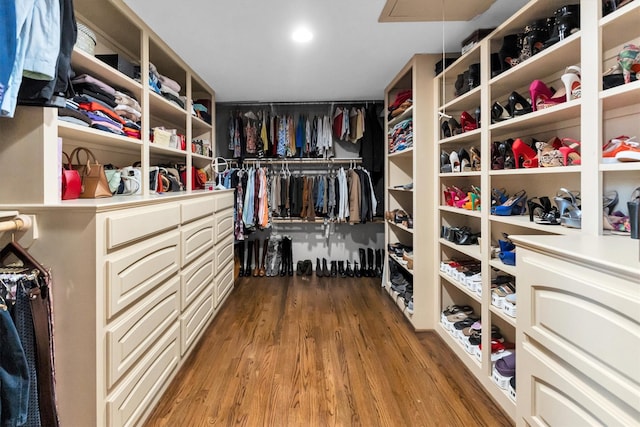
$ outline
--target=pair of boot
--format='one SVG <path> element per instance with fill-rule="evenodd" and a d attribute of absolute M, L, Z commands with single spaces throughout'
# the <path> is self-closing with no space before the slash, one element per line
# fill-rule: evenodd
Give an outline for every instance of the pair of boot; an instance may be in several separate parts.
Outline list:
<path fill-rule="evenodd" d="M 280 271 L 279 275 L 282 277 L 286 275 L 293 276 L 292 246 L 292 241 L 290 237 L 283 237 L 281 245 L 281 260 Z"/>
<path fill-rule="evenodd" d="M 358 276 L 358 267 L 356 262 L 356 277 L 381 277 L 382 273 L 382 263 L 383 253 L 381 249 L 376 249 L 375 251 L 371 248 L 363 249 L 365 248 L 359 248 L 360 267 L 359 272 L 360 276 Z"/>
<path fill-rule="evenodd" d="M 313 272 L 313 264 L 311 260 L 303 260 L 297 262 L 296 274 L 299 276 L 311 276 Z"/>
<path fill-rule="evenodd" d="M 247 252 L 246 266 L 245 263 L 245 242 L 238 243 L 237 248 L 240 261 L 240 266 L 239 277 L 264 277 L 266 274 L 265 262 L 269 243 L 269 239 L 265 239 L 263 244 L 262 257 L 260 258 L 260 240 L 250 240 L 246 242 Z"/>

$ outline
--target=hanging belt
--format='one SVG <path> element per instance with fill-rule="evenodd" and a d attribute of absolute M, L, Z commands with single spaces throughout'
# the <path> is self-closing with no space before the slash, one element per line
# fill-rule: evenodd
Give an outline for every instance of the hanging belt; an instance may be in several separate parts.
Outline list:
<path fill-rule="evenodd" d="M 37 366 L 38 388 L 39 405 L 41 421 L 43 426 L 59 427 L 55 399 L 55 393 L 53 385 L 53 377 L 51 347 L 49 328 L 49 321 L 47 301 L 46 299 L 48 290 L 48 280 L 38 276 L 36 280 L 45 282 L 42 292 L 40 285 L 27 290 L 29 297 L 35 335 Z"/>

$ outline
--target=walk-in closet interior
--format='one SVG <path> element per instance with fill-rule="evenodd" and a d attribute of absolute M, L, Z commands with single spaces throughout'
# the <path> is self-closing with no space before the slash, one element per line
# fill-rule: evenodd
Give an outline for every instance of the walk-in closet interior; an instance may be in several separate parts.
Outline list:
<path fill-rule="evenodd" d="M 348 2 L 184 2 L 129 0 L 0 0 L 0 399 L 0 425 L 33 427 L 257 425 L 279 426 L 342 425 L 640 426 L 640 97 L 640 0 L 355 0 Z"/>

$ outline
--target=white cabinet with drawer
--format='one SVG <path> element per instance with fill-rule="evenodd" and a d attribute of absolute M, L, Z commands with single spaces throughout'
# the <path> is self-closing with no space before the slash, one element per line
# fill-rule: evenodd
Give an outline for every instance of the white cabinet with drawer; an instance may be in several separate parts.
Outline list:
<path fill-rule="evenodd" d="M 617 236 L 511 236 L 518 245 L 517 253 L 518 302 L 517 419 L 518 425 L 560 426 L 569 425 L 637 425 L 640 418 L 640 367 L 638 355 L 640 348 L 640 267 L 638 260 L 638 241 Z"/>

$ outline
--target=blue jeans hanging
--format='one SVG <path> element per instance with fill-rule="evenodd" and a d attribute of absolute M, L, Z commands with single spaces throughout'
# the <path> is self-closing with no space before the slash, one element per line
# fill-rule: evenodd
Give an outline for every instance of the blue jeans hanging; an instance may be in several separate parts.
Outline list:
<path fill-rule="evenodd" d="M 29 399 L 29 376 L 26 357 L 15 325 L 8 311 L 0 308 L 0 336 L 2 343 L 0 347 L 0 426 L 21 426 L 26 424 Z"/>

